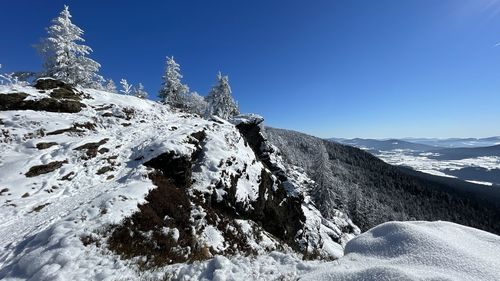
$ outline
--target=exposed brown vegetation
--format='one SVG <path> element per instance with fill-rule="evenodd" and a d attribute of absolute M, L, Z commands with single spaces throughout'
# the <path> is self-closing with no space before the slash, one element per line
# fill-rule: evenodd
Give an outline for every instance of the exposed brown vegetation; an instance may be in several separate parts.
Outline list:
<path fill-rule="evenodd" d="M 47 203 L 40 205 L 32 209 L 32 211 L 30 211 L 30 213 L 35 212 L 39 212 L 44 208 L 49 205 L 50 205 L 50 203 Z"/>
<path fill-rule="evenodd" d="M 96 157 L 97 155 L 99 146 L 100 146 L 106 143 L 110 139 L 106 138 L 98 142 L 95 142 L 87 143 L 78 147 L 74 148 L 74 150 L 86 150 L 86 159 L 90 159 Z"/>
<path fill-rule="evenodd" d="M 74 113 L 79 112 L 86 106 L 78 101 L 72 100 L 60 100 L 53 98 L 44 98 L 37 100 L 24 100 L 28 95 L 24 93 L 12 93 L 10 94 L 4 94 L 0 95 L 0 110 L 25 110 L 46 111 L 51 112 Z"/>
<path fill-rule="evenodd" d="M 109 248 L 120 254 L 125 258 L 130 258 L 138 256 L 143 256 L 147 258 L 146 262 L 140 265 L 143 267 L 149 267 L 156 266 L 178 262 L 184 262 L 193 257 L 194 248 L 191 248 L 197 244 L 192 235 L 189 221 L 190 215 L 190 201 L 184 187 L 176 185 L 173 180 L 167 178 L 159 171 L 154 171 L 148 176 L 157 187 L 150 192 L 146 198 L 147 204 L 139 205 L 139 211 L 135 213 L 114 229 L 108 242 Z M 178 228 L 180 238 L 176 241 L 172 236 L 162 230 L 166 227 Z"/>
<path fill-rule="evenodd" d="M 71 176 L 75 175 L 75 171 L 74 173 L 73 171 L 65 175 L 61 178 L 58 180 L 64 180 L 68 181 L 72 180 L 73 177 Z"/>
<path fill-rule="evenodd" d="M 43 174 L 49 173 L 59 168 L 64 164 L 68 163 L 68 159 L 63 161 L 54 161 L 47 164 L 39 165 L 31 167 L 27 173 L 25 173 L 26 178 L 27 177 L 34 177 Z"/>
<path fill-rule="evenodd" d="M 69 128 L 61 129 L 50 132 L 49 132 L 45 135 L 56 135 L 66 133 L 81 133 L 85 132 L 85 131 L 81 129 L 95 130 L 96 126 L 95 123 L 87 122 L 83 123 L 77 123 L 73 124 L 73 126 Z"/>
<path fill-rule="evenodd" d="M 69 85 L 60 81 L 52 79 L 38 79 L 33 87 L 43 91 L 48 90 L 52 90 L 49 97 L 36 100 L 25 100 L 28 94 L 24 93 L 13 93 L 0 95 L 0 110 L 29 110 L 54 112 L 75 113 L 80 111 L 86 106 L 78 101 L 81 100 L 80 94 Z"/>
<path fill-rule="evenodd" d="M 34 85 L 35 88 L 39 90 L 49 90 L 59 88 L 64 88 L 70 90 L 72 90 L 71 86 L 59 80 L 48 78 L 39 78 L 41 79 L 37 79 Z"/>
<path fill-rule="evenodd" d="M 41 150 L 49 148 L 55 145 L 57 145 L 57 143 L 55 142 L 39 142 L 41 143 L 37 143 L 36 146 L 37 149 Z"/>
<path fill-rule="evenodd" d="M 110 166 L 103 166 L 105 167 L 101 167 L 96 173 L 98 175 L 100 175 L 114 170 L 114 168 Z"/>
<path fill-rule="evenodd" d="M 132 108 L 125 107 L 125 108 L 122 109 L 122 110 L 125 115 L 125 119 L 127 120 L 131 120 L 135 114 L 135 110 Z"/>
<path fill-rule="evenodd" d="M 92 244 L 94 244 L 98 247 L 100 247 L 100 243 L 99 239 L 95 236 L 91 235 L 86 235 L 79 238 L 84 246 L 88 246 Z"/>
<path fill-rule="evenodd" d="M 77 100 L 81 100 L 81 97 L 73 92 L 73 90 L 65 88 L 55 88 L 50 95 L 51 97 L 55 99 L 64 99 Z"/>
<path fill-rule="evenodd" d="M 114 166 L 117 165 L 117 162 L 115 161 L 118 157 L 118 155 L 114 155 L 107 157 L 106 160 L 108 163 Z"/>
<path fill-rule="evenodd" d="M 191 182 L 191 162 L 189 158 L 184 156 L 178 156 L 173 152 L 169 152 L 160 155 L 144 163 L 144 165 L 155 169 L 159 170 L 165 178 L 172 179 L 176 185 L 181 186 L 189 186 Z"/>
<path fill-rule="evenodd" d="M 0 196 L 4 195 L 3 194 L 8 192 L 10 190 L 8 188 L 4 188 L 0 190 Z"/>

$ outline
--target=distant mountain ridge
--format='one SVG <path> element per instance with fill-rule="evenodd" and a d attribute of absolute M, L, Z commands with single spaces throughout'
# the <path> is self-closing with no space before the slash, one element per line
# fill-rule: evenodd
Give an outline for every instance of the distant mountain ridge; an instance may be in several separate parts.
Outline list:
<path fill-rule="evenodd" d="M 365 139 L 359 138 L 349 139 L 331 138 L 327 140 L 329 140 L 337 142 L 343 144 L 354 146 L 360 148 L 364 150 L 374 151 L 386 151 L 398 149 L 406 149 L 423 152 L 438 150 L 442 148 L 430 145 L 411 142 L 403 140 L 395 139 L 382 140 L 372 139 Z"/>
<path fill-rule="evenodd" d="M 448 148 L 469 147 L 480 147 L 491 146 L 500 144 L 500 136 L 492 136 L 494 137 L 478 138 L 448 138 L 444 139 L 434 138 L 402 138 L 402 140 L 414 143 L 424 144 L 426 145 L 442 147 Z"/>
<path fill-rule="evenodd" d="M 354 145 L 362 145 L 378 147 L 379 146 L 385 149 L 380 150 L 387 150 L 389 144 L 395 142 L 399 142 L 403 145 L 412 146 L 409 144 L 420 145 L 425 145 L 423 146 L 417 146 L 419 150 L 427 149 L 432 150 L 435 148 L 457 148 L 468 147 L 466 148 L 483 147 L 500 145 L 500 136 L 491 136 L 493 137 L 479 138 L 447 138 L 443 139 L 439 138 L 412 138 L 414 137 L 398 138 L 377 139 L 369 138 L 326 138 L 329 140 L 345 144 Z M 396 149 L 399 147 L 394 147 L 391 149 Z"/>
<path fill-rule="evenodd" d="M 448 148 L 436 150 L 437 155 L 429 156 L 436 159 L 445 160 L 457 160 L 461 159 L 481 157 L 496 156 L 500 156 L 500 145 L 493 145 L 495 146 L 479 147 L 472 147 Z"/>

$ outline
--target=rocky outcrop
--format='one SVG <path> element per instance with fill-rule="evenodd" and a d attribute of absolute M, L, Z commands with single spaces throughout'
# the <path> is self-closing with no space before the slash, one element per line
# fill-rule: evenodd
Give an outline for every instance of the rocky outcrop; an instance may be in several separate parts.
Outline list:
<path fill-rule="evenodd" d="M 287 180 L 284 170 L 275 162 L 271 161 L 271 155 L 275 152 L 275 148 L 267 141 L 264 132 L 263 124 L 264 118 L 255 114 L 247 114 L 245 115 L 238 115 L 230 120 L 240 132 L 253 150 L 260 161 L 262 161 L 268 169 L 272 171 L 282 182 Z"/>
<path fill-rule="evenodd" d="M 263 119 L 255 115 L 238 117 L 232 121 L 236 128 L 222 120 L 214 121 L 211 135 L 207 135 L 208 128 L 190 134 L 185 142 L 193 146 L 188 155 L 174 151 L 165 152 L 148 159 L 145 152 L 134 160 L 150 168 L 149 177 L 157 187 L 149 193 L 144 204 L 139 205 L 139 210 L 120 224 L 113 227 L 109 241 L 109 247 L 124 257 L 147 257 L 140 264 L 146 268 L 172 263 L 206 259 L 218 254 L 254 254 L 265 251 L 281 249 L 293 249 L 309 258 L 336 258 L 340 256 L 343 236 L 342 227 L 324 219 L 310 202 L 306 193 L 300 192 L 298 182 L 287 176 L 276 150 L 266 140 L 261 124 Z M 218 176 L 205 183 L 200 183 L 207 174 L 216 172 Z M 213 148 L 213 140 L 222 136 L 224 140 Z M 216 167 L 210 164 L 214 157 L 221 159 Z M 234 152 L 221 157 L 219 150 Z M 218 126 L 222 126 L 226 129 L 219 132 Z"/>
<path fill-rule="evenodd" d="M 60 81 L 48 78 L 41 78 L 36 81 L 35 88 L 39 89 L 42 92 L 51 92 L 46 95 L 36 99 L 25 99 L 30 95 L 23 92 L 3 94 L 0 95 L 0 110 L 29 110 L 55 112 L 72 113 L 80 112 L 85 105 L 78 101 L 82 99 L 75 89 L 68 85 Z"/>

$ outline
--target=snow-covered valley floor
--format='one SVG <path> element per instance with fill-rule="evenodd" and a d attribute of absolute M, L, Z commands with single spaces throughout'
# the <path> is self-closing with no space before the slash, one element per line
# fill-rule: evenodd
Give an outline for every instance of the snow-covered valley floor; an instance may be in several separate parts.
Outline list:
<path fill-rule="evenodd" d="M 431 152 L 417 154 L 413 151 L 409 150 L 394 150 L 390 151 L 381 151 L 374 154 L 387 163 L 393 165 L 410 167 L 415 170 L 433 175 L 447 177 L 456 178 L 451 172 L 469 168 L 475 168 L 483 170 L 485 174 L 489 171 L 500 171 L 500 157 L 496 156 L 486 156 L 454 160 L 442 160 L 430 158 Z M 491 182 L 479 180 L 470 180 L 465 181 L 490 186 L 494 184 Z M 498 178 L 496 182 L 500 181 Z"/>

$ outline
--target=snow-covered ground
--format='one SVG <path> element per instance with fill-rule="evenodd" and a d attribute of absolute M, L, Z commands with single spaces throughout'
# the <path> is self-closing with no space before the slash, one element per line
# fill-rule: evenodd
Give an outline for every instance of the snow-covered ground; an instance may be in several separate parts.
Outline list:
<path fill-rule="evenodd" d="M 332 262 L 310 261 L 303 261 L 298 256 L 273 253 L 252 258 L 248 257 L 236 257 L 228 258 L 220 256 L 206 262 L 168 267 L 169 276 L 174 280 L 287 280 L 321 281 L 334 280 L 344 281 L 423 280 L 450 280 L 491 281 L 498 280 L 500 273 L 500 237 L 483 231 L 447 222 L 389 222 L 378 226 L 352 240 L 347 244 L 344 257 Z"/>
<path fill-rule="evenodd" d="M 375 154 L 378 157 L 384 161 L 392 165 L 403 166 L 408 166 L 418 171 L 434 175 L 455 178 L 455 176 L 446 173 L 446 170 L 459 170 L 464 168 L 475 167 L 482 168 L 486 170 L 500 169 L 500 157 L 494 156 L 490 156 L 471 158 L 456 160 L 442 160 L 430 158 L 427 156 L 433 156 L 433 153 L 421 153 L 416 156 L 414 151 L 406 150 L 394 150 L 390 151 L 381 151 Z M 492 185 L 492 183 L 483 181 L 472 180 L 469 182 L 486 185 Z"/>
<path fill-rule="evenodd" d="M 320 260 L 306 261 L 289 247 L 280 247 L 275 237 L 264 230 L 253 236 L 249 234 L 260 228 L 253 221 L 242 219 L 234 220 L 247 236 L 249 245 L 258 255 L 215 256 L 205 261 L 175 264 L 143 270 L 137 266 L 143 257 L 123 259 L 105 245 L 107 227 L 118 223 L 138 210 L 137 204 L 145 202 L 146 195 L 156 187 L 148 177 L 149 170 L 142 163 L 172 150 L 178 155 L 190 155 L 199 148 L 192 135 L 203 129 L 206 133 L 202 162 L 193 170 L 191 192 L 211 194 L 223 198 L 228 189 L 216 187 L 220 180 L 231 181 L 228 175 L 243 173 L 237 182 L 234 196 L 244 208 L 252 208 L 251 202 L 258 196 L 263 166 L 232 123 L 221 120 L 206 120 L 189 114 L 179 113 L 157 103 L 132 97 L 85 89 L 84 109 L 76 114 L 28 110 L 0 111 L 0 280 L 297 280 L 426 280 L 432 277 L 448 280 L 496 280 L 500 273 L 500 237 L 485 232 L 445 222 L 423 222 L 385 223 L 351 240 L 357 231 L 345 214 L 340 214 L 332 221 L 324 219 L 306 194 L 306 187 L 299 184 L 312 181 L 298 169 L 289 171 L 285 187 L 291 197 L 302 198 L 303 228 L 296 236 L 302 245 L 321 256 L 340 258 L 330 263 Z M 235 245 L 226 240 L 219 228 L 205 220 L 206 210 L 192 205 L 191 216 L 200 218 L 195 228 L 200 230 L 197 240 L 217 254 Z M 28 99 L 37 100 L 49 97 L 50 91 L 41 92 L 31 87 L 11 88 L 0 85 L 0 94 L 18 91 L 29 94 Z M 175 239 L 179 239 L 179 228 L 166 228 L 162 230 Z"/>
<path fill-rule="evenodd" d="M 81 102 L 85 105 L 79 113 L 66 113 L 26 110 L 0 110 L 0 201 L 0 280 L 110 280 L 135 279 L 142 274 L 137 265 L 141 258 L 123 260 L 106 246 L 109 228 L 138 211 L 138 204 L 146 203 L 146 195 L 156 187 L 147 175 L 152 171 L 143 164 L 147 161 L 172 151 L 175 155 L 192 157 L 195 151 L 202 151 L 191 175 L 192 183 L 187 192 L 195 196 L 206 194 L 222 201 L 235 183 L 235 200 L 244 209 L 252 209 L 258 197 L 274 196 L 271 190 L 259 190 L 264 166 L 256 157 L 254 152 L 233 124 L 220 119 L 208 120 L 189 114 L 178 112 L 156 102 L 89 89 L 79 89 L 84 92 Z M 343 245 L 360 231 L 342 213 L 333 221 L 324 219 L 298 184 L 307 179 L 293 173 L 284 184 L 290 197 L 301 197 L 302 203 L 303 227 L 292 237 L 304 252 L 310 251 L 319 256 L 338 258 L 343 254 Z M 213 225 L 219 220 L 208 217 L 208 211 L 200 205 L 192 204 L 186 224 L 191 224 L 198 244 L 209 249 L 205 253 L 208 257 L 238 246 L 226 239 L 221 229 L 225 227 L 231 231 L 242 230 L 252 252 L 263 253 L 278 249 L 292 253 L 291 247 L 284 245 L 254 222 L 246 219 L 235 220 L 235 225 Z M 38 90 L 32 87 L 16 87 L 0 86 L 0 95 L 20 92 L 28 94 L 27 100 L 51 99 L 52 90 Z M 164 228 L 164 236 L 179 239 L 179 228 Z M 205 134 L 202 149 L 194 136 L 201 131 Z M 270 175 L 270 188 L 277 188 L 275 176 Z"/>
<path fill-rule="evenodd" d="M 117 223 L 137 210 L 137 204 L 142 203 L 149 190 L 155 187 L 147 176 L 146 167 L 139 164 L 138 157 L 148 159 L 169 151 L 175 151 L 181 154 L 189 153 L 195 146 L 185 143 L 190 134 L 212 123 L 198 118 L 187 118 L 182 114 L 170 113 L 165 106 L 146 100 L 87 89 L 86 93 L 93 97 L 84 101 L 87 107 L 78 114 L 59 113 L 40 111 L 0 111 L 0 118 L 3 123 L 3 135 L 0 142 L 0 189 L 5 191 L 1 194 L 0 218 L 0 279 L 59 280 L 87 280 L 91 279 L 112 280 L 123 277 L 136 277 L 136 273 L 116 256 L 92 245 L 83 246 L 81 238 L 93 236 L 95 231 L 107 225 Z M 55 171 L 31 177 L 25 176 L 31 167 L 55 162 L 63 161 L 61 167 Z M 95 157 L 89 157 L 86 149 L 76 149 L 85 144 L 102 142 Z M 29 86 L 18 90 L 29 94 L 31 99 L 47 98 L 47 93 L 40 93 Z M 94 128 L 77 127 L 77 131 L 67 133 L 49 134 L 54 131 L 82 125 L 87 123 L 94 124 Z M 38 143 L 56 143 L 45 149 L 36 149 Z M 126 109 L 133 109 L 133 119 L 126 116 Z M 2 86 L 0 94 L 13 90 Z"/>

